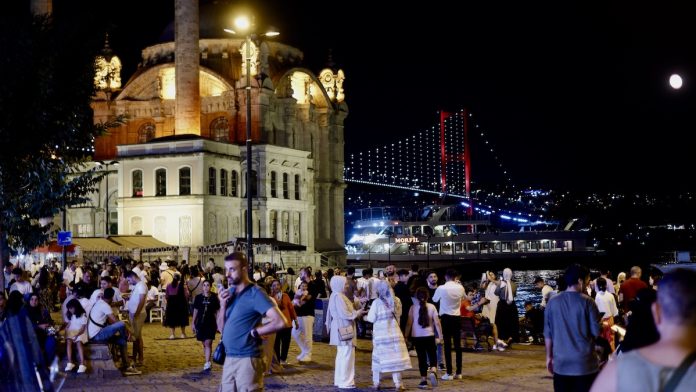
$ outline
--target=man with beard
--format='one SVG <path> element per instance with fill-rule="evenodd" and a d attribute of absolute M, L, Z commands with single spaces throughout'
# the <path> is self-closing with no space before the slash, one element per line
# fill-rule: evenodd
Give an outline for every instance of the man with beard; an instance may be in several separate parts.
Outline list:
<path fill-rule="evenodd" d="M 263 363 L 261 348 L 261 336 L 274 333 L 286 327 L 286 320 L 278 308 L 263 290 L 251 282 L 249 278 L 248 262 L 245 255 L 239 251 L 225 257 L 224 262 L 226 275 L 230 288 L 226 290 L 220 290 L 218 296 L 222 310 L 218 316 L 218 329 L 222 331 L 222 341 L 224 345 L 226 354 L 221 381 L 220 391 L 263 391 L 263 372 L 265 367 Z M 268 321 L 265 325 L 261 325 L 261 320 L 266 317 Z"/>

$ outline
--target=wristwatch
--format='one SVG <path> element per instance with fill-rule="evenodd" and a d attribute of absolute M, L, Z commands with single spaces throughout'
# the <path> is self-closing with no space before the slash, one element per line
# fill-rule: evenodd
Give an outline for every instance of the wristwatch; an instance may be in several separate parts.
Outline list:
<path fill-rule="evenodd" d="M 250 332 L 251 336 L 256 339 L 260 339 L 260 336 L 256 328 L 253 328 Z"/>

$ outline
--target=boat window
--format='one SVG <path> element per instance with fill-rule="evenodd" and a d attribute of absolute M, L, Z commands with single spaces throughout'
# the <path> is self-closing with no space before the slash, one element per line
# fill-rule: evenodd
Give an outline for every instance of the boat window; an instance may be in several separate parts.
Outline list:
<path fill-rule="evenodd" d="M 398 235 L 403 235 L 403 227 L 401 226 L 395 226 L 394 229 L 394 233 Z"/>
<path fill-rule="evenodd" d="M 432 236 L 433 235 L 433 231 L 432 227 L 428 226 L 423 226 L 423 234 L 428 236 Z"/>

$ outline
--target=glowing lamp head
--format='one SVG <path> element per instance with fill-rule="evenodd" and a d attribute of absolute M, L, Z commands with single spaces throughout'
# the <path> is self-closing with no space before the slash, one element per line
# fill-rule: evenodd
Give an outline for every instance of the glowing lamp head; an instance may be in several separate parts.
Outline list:
<path fill-rule="evenodd" d="M 251 23 L 249 17 L 245 16 L 237 16 L 234 21 L 234 25 L 238 31 L 248 31 L 250 27 Z"/>
<path fill-rule="evenodd" d="M 677 74 L 672 74 L 669 79 L 669 83 L 672 88 L 676 90 L 681 88 L 683 84 L 683 80 L 681 76 Z"/>

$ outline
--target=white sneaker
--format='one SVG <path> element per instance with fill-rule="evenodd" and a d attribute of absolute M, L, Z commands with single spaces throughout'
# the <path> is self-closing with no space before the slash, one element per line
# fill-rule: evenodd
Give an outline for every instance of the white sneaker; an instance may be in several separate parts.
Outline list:
<path fill-rule="evenodd" d="M 450 374 L 445 374 L 440 378 L 443 380 L 447 381 L 454 380 L 454 376 Z"/>
<path fill-rule="evenodd" d="M 170 340 L 174 340 L 175 338 L 176 337 L 172 334 L 173 335 L 170 335 L 168 339 Z"/>
<path fill-rule="evenodd" d="M 496 342 L 499 347 L 507 348 L 508 346 L 509 345 L 500 339 L 499 338 Z"/>
<path fill-rule="evenodd" d="M 79 365 L 77 372 L 78 374 L 81 373 L 85 373 L 87 369 L 88 368 L 84 365 Z"/>
<path fill-rule="evenodd" d="M 64 370 L 66 372 L 72 371 L 75 367 L 75 364 L 73 363 L 67 363 L 67 364 Z"/>

